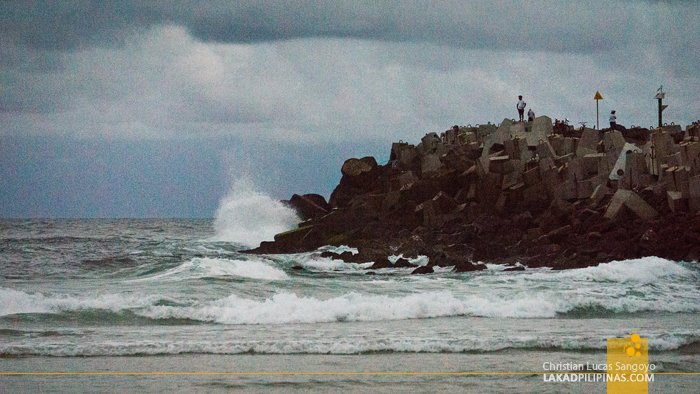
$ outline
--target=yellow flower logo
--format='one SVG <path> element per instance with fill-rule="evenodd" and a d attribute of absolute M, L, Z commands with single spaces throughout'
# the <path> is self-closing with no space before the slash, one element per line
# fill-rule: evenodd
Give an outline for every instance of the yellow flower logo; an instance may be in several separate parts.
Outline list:
<path fill-rule="evenodd" d="M 627 355 L 631 357 L 633 356 L 640 357 L 642 353 L 638 350 L 641 348 L 640 339 L 640 335 L 636 331 L 632 331 L 626 338 L 630 338 L 630 342 L 627 343 L 624 347 L 624 351 Z"/>

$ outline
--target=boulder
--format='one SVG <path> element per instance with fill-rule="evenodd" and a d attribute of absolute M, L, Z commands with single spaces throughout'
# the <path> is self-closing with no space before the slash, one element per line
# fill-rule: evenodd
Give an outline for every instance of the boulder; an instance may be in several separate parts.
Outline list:
<path fill-rule="evenodd" d="M 420 266 L 411 272 L 411 274 L 429 274 L 434 273 L 434 267 L 432 266 Z"/>
<path fill-rule="evenodd" d="M 302 220 L 306 220 L 320 217 L 329 213 L 332 208 L 326 201 L 324 197 L 317 194 L 308 194 L 301 196 L 295 193 L 289 201 L 284 201 L 282 202 L 296 210 Z"/>

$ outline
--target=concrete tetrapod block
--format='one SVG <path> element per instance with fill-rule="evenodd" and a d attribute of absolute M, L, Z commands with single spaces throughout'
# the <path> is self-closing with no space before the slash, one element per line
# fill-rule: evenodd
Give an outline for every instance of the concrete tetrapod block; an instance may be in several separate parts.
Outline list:
<path fill-rule="evenodd" d="M 681 192 L 673 191 L 667 191 L 667 195 L 669 207 L 674 213 L 688 210 L 688 200 L 684 199 Z"/>
<path fill-rule="evenodd" d="M 640 218 L 644 220 L 651 220 L 656 219 L 659 215 L 657 211 L 648 204 L 640 196 L 633 192 L 630 192 L 629 196 L 625 201 L 625 206 L 633 212 Z"/>
<path fill-rule="evenodd" d="M 700 211 L 700 175 L 698 175 L 693 177 L 689 178 L 689 207 L 692 212 L 696 212 Z"/>
<path fill-rule="evenodd" d="M 505 174 L 513 171 L 514 169 L 511 164 L 511 160 L 509 156 L 497 156 L 489 158 L 489 172 L 501 174 Z"/>
<path fill-rule="evenodd" d="M 438 154 L 434 153 L 435 154 L 430 154 L 423 156 L 422 167 L 421 171 L 423 175 L 429 177 L 437 175 L 439 170 L 443 165 L 440 159 Z"/>
<path fill-rule="evenodd" d="M 624 146 L 626 142 L 622 134 L 619 130 L 614 130 L 616 131 L 606 132 L 604 135 L 603 139 L 606 153 L 613 153 L 617 155 L 621 151 Z"/>
<path fill-rule="evenodd" d="M 634 152 L 642 153 L 642 149 L 641 149 L 630 143 L 626 143 L 623 148 L 610 174 L 609 179 L 614 180 L 620 180 L 624 176 L 628 154 Z"/>
<path fill-rule="evenodd" d="M 409 186 L 418 181 L 418 178 L 411 172 L 413 171 L 408 171 L 399 175 L 399 183 L 401 188 L 409 187 Z"/>
<path fill-rule="evenodd" d="M 608 207 L 604 216 L 605 218 L 612 219 L 616 218 L 623 208 L 624 206 L 635 214 L 635 215 L 644 220 L 652 220 L 658 217 L 658 212 L 650 206 L 640 197 L 635 193 L 629 190 L 618 189 Z"/>
<path fill-rule="evenodd" d="M 600 135 L 599 131 L 594 129 L 585 128 L 580 139 L 577 147 L 576 154 L 579 157 L 583 157 L 587 154 L 593 153 L 597 153 L 597 146 L 600 140 Z"/>
<path fill-rule="evenodd" d="M 552 119 L 546 116 L 536 117 L 532 123 L 532 127 L 530 132 L 525 133 L 524 138 L 526 138 L 528 145 L 533 147 L 538 145 L 540 141 L 548 141 L 548 136 L 553 133 L 553 126 Z M 519 135 L 517 136 L 522 138 L 524 137 Z"/>
<path fill-rule="evenodd" d="M 610 191 L 610 190 L 603 182 L 596 187 L 590 197 L 591 200 L 594 205 L 597 205 Z"/>
<path fill-rule="evenodd" d="M 417 152 L 416 148 L 412 145 L 408 145 L 400 150 L 400 152 L 398 156 L 399 160 L 400 163 L 406 166 L 410 165 L 413 160 L 417 157 Z"/>
<path fill-rule="evenodd" d="M 681 152 L 681 160 L 683 166 L 690 167 L 692 175 L 697 175 L 700 171 L 700 142 L 692 141 L 694 142 L 685 142 L 680 144 Z"/>
<path fill-rule="evenodd" d="M 437 143 L 441 141 L 439 136 L 435 132 L 431 132 L 426 134 L 421 140 L 421 145 L 422 143 L 424 153 L 432 153 L 436 149 Z"/>

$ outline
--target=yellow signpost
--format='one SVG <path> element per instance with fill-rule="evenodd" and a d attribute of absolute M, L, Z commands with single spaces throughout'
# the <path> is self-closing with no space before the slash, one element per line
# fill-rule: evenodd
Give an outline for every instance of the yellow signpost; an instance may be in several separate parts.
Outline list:
<path fill-rule="evenodd" d="M 599 92 L 597 90 L 594 99 L 595 101 L 596 99 L 596 111 L 597 117 L 596 115 L 597 120 L 596 124 L 597 124 L 596 128 L 599 130 L 600 130 L 599 123 L 599 108 L 598 104 L 599 100 L 602 100 L 603 98 Z"/>

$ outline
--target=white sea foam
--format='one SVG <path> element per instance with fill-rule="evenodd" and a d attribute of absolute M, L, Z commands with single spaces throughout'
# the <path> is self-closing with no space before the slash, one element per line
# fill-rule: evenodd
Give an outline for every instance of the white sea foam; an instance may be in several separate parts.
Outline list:
<path fill-rule="evenodd" d="M 570 350 L 606 349 L 606 342 L 599 336 L 583 336 L 577 335 L 552 337 L 550 333 L 525 335 L 514 335 L 512 331 L 507 330 L 486 337 L 472 334 L 466 331 L 447 338 L 421 335 L 404 336 L 397 333 L 375 333 L 371 336 L 357 336 L 327 337 L 322 336 L 298 337 L 294 340 L 269 338 L 261 339 L 246 338 L 235 340 L 227 339 L 207 333 L 189 338 L 157 339 L 130 338 L 117 342 L 93 342 L 67 337 L 59 343 L 50 338 L 30 338 L 13 343 L 0 343 L 0 354 L 6 355 L 75 356 L 122 356 L 146 354 L 155 355 L 192 353 L 203 354 L 239 354 L 252 352 L 266 354 L 356 354 L 366 352 L 400 352 L 453 353 L 469 351 L 489 352 L 507 349 L 550 349 L 554 348 Z M 649 347 L 657 351 L 673 350 L 697 342 L 699 338 L 697 333 L 674 333 L 670 341 L 667 335 L 649 334 Z"/>
<path fill-rule="evenodd" d="M 195 258 L 176 267 L 156 275 L 134 280 L 130 282 L 173 280 L 176 281 L 205 278 L 236 277 L 269 280 L 285 280 L 290 278 L 282 269 L 270 266 L 261 261 L 253 260 L 239 260 L 215 258 Z"/>
<path fill-rule="evenodd" d="M 267 299 L 251 299 L 236 295 L 205 302 L 189 299 L 174 299 L 164 305 L 162 296 L 133 294 L 79 295 L 56 295 L 30 294 L 12 289 L 0 288 L 0 315 L 23 313 L 59 313 L 63 311 L 98 309 L 111 311 L 130 310 L 139 315 L 154 319 L 182 318 L 224 324 L 275 324 L 347 321 L 377 321 L 459 316 L 475 316 L 497 318 L 550 318 L 569 313 L 597 314 L 602 310 L 617 314 L 645 312 L 700 313 L 700 297 L 694 271 L 667 260 L 650 258 L 608 264 L 577 271 L 549 272 L 539 271 L 508 275 L 497 272 L 471 279 L 468 284 L 452 278 L 433 279 L 421 276 L 415 286 L 421 288 L 405 293 L 405 282 L 384 281 L 382 285 L 386 294 L 351 292 L 329 298 L 305 297 L 289 292 L 279 293 Z M 290 279 L 283 270 L 257 260 L 244 261 L 204 258 L 195 258 L 161 274 L 140 280 L 178 280 L 196 278 L 233 276 L 269 280 Z M 318 270 L 333 270 L 336 263 L 329 259 L 313 260 L 310 256 L 307 265 L 318 264 Z M 635 272 L 645 268 L 645 273 Z"/>
<path fill-rule="evenodd" d="M 567 278 L 598 282 L 633 282 L 641 284 L 651 283 L 655 283 L 662 279 L 672 280 L 681 279 L 691 279 L 695 278 L 695 273 L 676 262 L 657 257 L 644 257 L 644 258 L 619 261 L 615 261 L 597 266 L 574 270 L 563 271 L 557 275 L 556 279 Z"/>
<path fill-rule="evenodd" d="M 227 196 L 222 199 L 216 212 L 214 224 L 216 235 L 212 240 L 239 243 L 251 247 L 258 246 L 261 241 L 272 241 L 275 234 L 294 229 L 300 221 L 295 211 L 266 195 L 256 191 L 250 182 L 243 180 L 239 180 L 234 185 Z"/>
<path fill-rule="evenodd" d="M 295 294 L 287 293 L 278 294 L 269 299 L 261 301 L 246 299 L 235 295 L 198 307 L 183 307 L 155 306 L 142 312 L 148 317 L 160 319 L 165 318 L 184 318 L 228 324 L 273 324 L 345 321 L 365 321 L 392 320 L 463 315 L 467 313 L 464 303 L 448 292 L 432 292 L 421 294 L 413 294 L 401 297 L 392 297 L 381 295 L 365 295 L 357 293 L 351 293 L 339 297 L 323 300 L 310 297 L 300 297 Z"/>
<path fill-rule="evenodd" d="M 31 294 L 11 289 L 0 288 L 0 316 L 23 313 L 27 314 L 34 313 L 60 313 L 66 311 L 95 310 L 103 310 L 117 312 L 126 309 L 133 309 L 151 306 L 158 302 L 163 300 L 163 297 L 153 295 L 143 296 L 127 296 L 116 294 L 109 294 L 90 296 L 56 295 L 49 296 L 39 293 Z"/>

